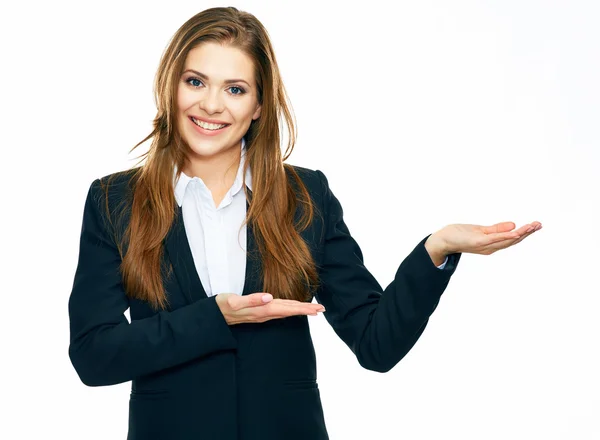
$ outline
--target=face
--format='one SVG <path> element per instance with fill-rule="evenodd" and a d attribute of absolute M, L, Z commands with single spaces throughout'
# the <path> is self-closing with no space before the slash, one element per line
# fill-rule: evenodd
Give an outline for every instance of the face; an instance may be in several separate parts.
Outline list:
<path fill-rule="evenodd" d="M 261 107 L 258 102 L 257 90 L 254 75 L 254 68 L 251 58 L 238 49 L 211 42 L 206 42 L 189 51 L 179 83 L 177 97 L 177 122 L 179 131 L 192 150 L 192 155 L 198 158 L 206 158 L 224 155 L 239 150 L 241 139 L 247 131 L 251 122 L 260 116 Z"/>

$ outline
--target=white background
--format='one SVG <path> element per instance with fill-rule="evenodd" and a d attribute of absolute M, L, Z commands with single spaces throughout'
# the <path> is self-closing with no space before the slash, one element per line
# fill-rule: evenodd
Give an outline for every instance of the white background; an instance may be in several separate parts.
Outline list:
<path fill-rule="evenodd" d="M 150 132 L 155 111 L 151 84 L 163 49 L 177 28 L 202 8 L 233 5 L 257 15 L 269 31 L 298 122 L 299 141 L 288 163 L 323 170 L 344 209 L 346 223 L 363 250 L 366 265 L 385 288 L 400 263 L 423 237 L 451 223 L 543 222 L 543 229 L 518 245 L 490 256 L 464 254 L 425 332 L 411 352 L 388 374 L 365 371 L 321 316 L 309 318 L 319 366 L 318 378 L 328 429 L 333 440 L 344 439 L 600 439 L 599 272 L 598 204 L 600 149 L 600 34 L 598 1 L 436 1 L 391 2 L 376 0 L 355 4 L 340 1 L 300 2 L 233 1 L 229 2 L 21 2 L 3 6 L 0 14 L 2 139 L 1 180 L 3 226 L 2 401 L 1 439 L 107 439 L 126 438 L 130 383 L 90 389 L 80 382 L 68 358 L 69 329 L 67 303 L 77 262 L 83 203 L 92 180 L 133 166 L 145 147 L 127 152 Z"/>

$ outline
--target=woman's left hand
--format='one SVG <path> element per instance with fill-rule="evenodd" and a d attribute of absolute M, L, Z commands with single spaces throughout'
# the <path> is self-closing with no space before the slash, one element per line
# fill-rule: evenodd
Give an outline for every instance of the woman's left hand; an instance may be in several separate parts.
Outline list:
<path fill-rule="evenodd" d="M 530 224 L 526 224 L 517 230 L 513 231 L 516 225 L 512 222 L 503 222 L 490 226 L 485 226 L 466 224 L 455 224 L 449 225 L 435 233 L 444 245 L 446 254 L 457 253 L 471 253 L 476 254 L 489 255 L 499 250 L 515 245 L 542 227 L 541 222 L 535 221 Z"/>

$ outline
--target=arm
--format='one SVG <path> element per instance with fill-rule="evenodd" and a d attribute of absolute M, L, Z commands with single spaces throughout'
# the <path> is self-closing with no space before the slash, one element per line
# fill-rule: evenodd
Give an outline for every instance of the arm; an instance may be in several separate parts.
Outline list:
<path fill-rule="evenodd" d="M 422 333 L 460 259 L 461 254 L 451 254 L 442 270 L 435 266 L 424 245 L 429 236 L 425 237 L 401 263 L 392 282 L 384 290 L 363 264 L 362 252 L 343 221 L 343 211 L 339 202 L 329 188 L 327 180 L 323 173 L 317 170 L 322 185 L 325 228 L 322 262 L 319 269 L 321 286 L 317 291 L 316 300 L 327 308 L 324 315 L 335 331 L 355 354 L 361 366 L 367 369 L 380 372 L 387 372 L 400 361 L 414 345 Z"/>
<path fill-rule="evenodd" d="M 180 308 L 174 311 L 161 311 L 148 318 L 135 320 L 130 324 L 124 315 L 130 304 L 124 290 L 119 269 L 121 259 L 114 242 L 105 229 L 107 222 L 102 216 L 100 207 L 103 199 L 98 179 L 92 183 L 85 203 L 78 264 L 68 305 L 70 321 L 70 338 L 69 355 L 72 363 L 82 381 L 89 386 L 111 385 L 128 381 L 138 376 L 155 372 L 217 351 L 235 349 L 237 342 L 230 330 L 213 297 Z"/>

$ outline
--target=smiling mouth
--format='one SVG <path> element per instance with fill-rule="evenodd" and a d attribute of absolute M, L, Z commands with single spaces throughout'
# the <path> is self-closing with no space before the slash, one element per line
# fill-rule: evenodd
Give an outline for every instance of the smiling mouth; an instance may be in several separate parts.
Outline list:
<path fill-rule="evenodd" d="M 209 130 L 218 130 L 228 126 L 232 124 L 219 124 L 207 123 L 196 119 L 192 117 L 190 117 L 191 121 L 198 126 L 204 129 Z"/>

